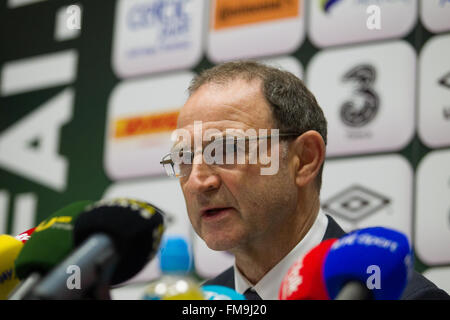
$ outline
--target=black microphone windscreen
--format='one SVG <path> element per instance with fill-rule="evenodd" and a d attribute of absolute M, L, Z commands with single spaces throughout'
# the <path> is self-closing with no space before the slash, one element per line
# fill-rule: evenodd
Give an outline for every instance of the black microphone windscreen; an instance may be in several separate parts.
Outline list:
<path fill-rule="evenodd" d="M 121 199 L 102 200 L 87 208 L 85 212 L 81 213 L 74 225 L 74 245 L 78 246 L 92 235 L 102 233 L 108 235 L 112 240 L 119 256 L 119 260 L 112 277 L 111 286 L 125 281 L 137 274 L 156 254 L 164 228 L 164 215 L 162 211 L 149 203 L 132 199 L 120 198 Z"/>

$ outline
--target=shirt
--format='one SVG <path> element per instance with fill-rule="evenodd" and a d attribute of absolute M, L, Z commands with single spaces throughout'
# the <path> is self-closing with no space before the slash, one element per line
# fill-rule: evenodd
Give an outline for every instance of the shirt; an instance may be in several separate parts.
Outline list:
<path fill-rule="evenodd" d="M 300 259 L 321 242 L 325 234 L 328 224 L 328 220 L 325 214 L 320 210 L 315 221 L 303 239 L 279 262 L 267 273 L 264 276 L 257 284 L 253 285 L 240 273 L 235 262 L 234 267 L 235 290 L 242 295 L 248 288 L 252 287 L 263 300 L 278 300 L 279 289 L 282 281 L 289 269 L 296 261 Z"/>

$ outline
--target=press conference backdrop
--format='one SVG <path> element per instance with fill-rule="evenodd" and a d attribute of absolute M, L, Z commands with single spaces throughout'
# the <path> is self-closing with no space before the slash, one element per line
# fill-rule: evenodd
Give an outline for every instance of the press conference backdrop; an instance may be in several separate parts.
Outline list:
<path fill-rule="evenodd" d="M 251 58 L 289 70 L 304 80 L 316 96 L 329 122 L 329 139 L 321 198 L 323 211 L 333 216 L 347 230 L 377 225 L 385 226 L 405 232 L 414 246 L 417 270 L 424 273 L 444 289 L 450 289 L 450 0 L 342 0 L 338 1 L 266 0 L 103 0 L 56 1 L 46 0 L 9 0 L 0 2 L 0 233 L 17 234 L 31 227 L 56 210 L 74 201 L 122 196 L 138 198 L 151 202 L 167 212 L 170 218 L 167 234 L 182 234 L 190 239 L 195 257 L 195 273 L 202 279 L 215 276 L 233 263 L 231 254 L 210 251 L 191 229 L 179 183 L 164 176 L 159 160 L 170 149 L 170 133 L 175 128 L 178 111 L 187 97 L 186 88 L 193 75 L 222 61 Z M 148 281 L 161 274 L 155 259 L 131 282 Z"/>

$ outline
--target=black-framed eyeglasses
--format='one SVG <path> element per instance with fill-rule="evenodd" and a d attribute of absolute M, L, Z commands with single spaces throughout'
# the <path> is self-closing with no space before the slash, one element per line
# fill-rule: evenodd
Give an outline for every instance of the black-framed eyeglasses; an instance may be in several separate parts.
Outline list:
<path fill-rule="evenodd" d="M 302 135 L 301 133 L 291 132 L 284 132 L 275 134 L 260 136 L 245 136 L 247 137 L 225 136 L 219 137 L 209 142 L 202 148 L 203 160 L 210 165 L 217 165 L 222 166 L 227 165 L 244 164 L 246 160 L 250 163 L 256 163 L 257 153 L 257 141 L 262 139 L 283 138 L 293 137 Z M 176 147 L 169 153 L 164 156 L 160 162 L 168 176 L 178 178 L 188 176 L 192 169 L 192 165 L 195 164 L 194 159 L 196 152 L 180 147 Z M 260 144 L 263 148 L 265 146 Z"/>

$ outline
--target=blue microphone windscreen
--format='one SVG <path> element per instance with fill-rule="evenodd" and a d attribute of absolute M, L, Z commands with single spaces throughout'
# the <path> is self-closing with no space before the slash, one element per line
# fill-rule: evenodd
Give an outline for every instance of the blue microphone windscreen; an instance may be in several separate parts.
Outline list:
<path fill-rule="evenodd" d="M 356 281 L 364 285 L 372 293 L 372 297 L 377 300 L 394 300 L 399 299 L 406 285 L 412 269 L 412 251 L 406 236 L 398 231 L 381 227 L 373 227 L 359 230 L 346 235 L 334 243 L 329 252 L 324 265 L 324 276 L 330 298 L 334 299 L 347 282 Z"/>

